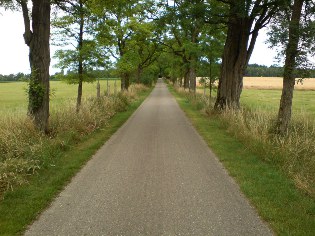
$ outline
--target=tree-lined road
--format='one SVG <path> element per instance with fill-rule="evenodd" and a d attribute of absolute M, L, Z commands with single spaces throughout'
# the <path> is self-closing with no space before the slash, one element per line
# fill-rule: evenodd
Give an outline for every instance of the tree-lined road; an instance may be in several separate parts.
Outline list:
<path fill-rule="evenodd" d="M 273 235 L 266 224 L 260 220 L 256 212 L 240 192 L 238 187 L 191 125 L 162 81 L 159 81 L 152 93 L 121 129 L 104 145 L 61 193 L 52 204 L 27 231 L 25 235 L 179 235 Z"/>

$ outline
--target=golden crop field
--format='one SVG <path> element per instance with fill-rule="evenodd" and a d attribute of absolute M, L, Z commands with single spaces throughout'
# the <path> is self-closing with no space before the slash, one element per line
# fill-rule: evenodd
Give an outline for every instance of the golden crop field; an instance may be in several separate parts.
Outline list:
<path fill-rule="evenodd" d="M 282 89 L 282 81 L 283 81 L 282 77 L 244 77 L 243 86 L 244 84 L 244 89 Z M 308 79 L 303 79 L 300 83 L 299 79 L 296 79 L 296 82 L 295 89 L 302 90 L 315 90 L 315 78 L 306 78 Z"/>
<path fill-rule="evenodd" d="M 243 82 L 243 88 L 246 89 L 259 89 L 270 90 L 268 89 L 277 90 L 281 90 L 282 88 L 282 81 L 283 81 L 282 77 L 244 77 Z M 295 89 L 300 90 L 314 90 L 315 92 L 315 78 L 308 78 L 304 79 L 301 81 L 299 81 L 300 79 L 297 78 L 296 81 Z M 198 82 L 200 81 L 201 77 L 197 77 L 197 85 L 202 87 L 202 84 Z"/>
<path fill-rule="evenodd" d="M 282 89 L 282 78 L 278 77 L 244 77 L 244 88 L 241 97 L 241 103 L 252 108 L 261 108 L 264 110 L 272 110 L 275 114 L 279 107 Z M 302 113 L 310 115 L 311 117 L 315 117 L 315 77 L 310 79 L 305 79 L 302 84 L 296 84 L 295 89 L 293 103 L 293 110 L 296 115 Z M 198 93 L 204 93 L 203 85 L 199 85 Z M 207 88 L 206 93 L 209 94 L 209 88 Z M 214 98 L 216 93 L 214 90 L 213 94 Z"/>

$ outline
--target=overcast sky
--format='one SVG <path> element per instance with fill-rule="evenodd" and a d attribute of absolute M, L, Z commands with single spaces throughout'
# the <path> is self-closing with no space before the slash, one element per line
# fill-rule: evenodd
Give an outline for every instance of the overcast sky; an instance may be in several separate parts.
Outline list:
<path fill-rule="evenodd" d="M 15 74 L 19 72 L 28 73 L 30 72 L 28 58 L 28 48 L 25 44 L 23 39 L 24 27 L 22 13 L 20 12 L 15 12 L 0 10 L 0 27 L 1 31 L 0 44 L 0 74 Z M 258 38 L 254 51 L 251 58 L 250 63 L 255 63 L 269 66 L 277 63 L 274 58 L 275 54 L 273 50 L 269 49 L 265 43 L 266 37 L 265 33 L 261 33 Z M 59 70 L 52 67 L 55 62 L 53 59 L 51 65 L 50 73 L 53 74 Z M 52 45 L 51 50 L 51 56 L 56 48 L 55 49 Z"/>

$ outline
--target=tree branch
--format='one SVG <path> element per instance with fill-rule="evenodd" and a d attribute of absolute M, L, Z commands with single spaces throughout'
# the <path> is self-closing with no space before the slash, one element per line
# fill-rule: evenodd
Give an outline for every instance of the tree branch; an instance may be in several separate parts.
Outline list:
<path fill-rule="evenodd" d="M 29 11 L 27 5 L 27 1 L 25 0 L 21 0 L 17 2 L 21 5 L 22 9 L 24 22 L 25 32 L 23 35 L 26 46 L 27 44 L 29 47 L 32 39 L 32 34 L 33 34 L 31 30 L 30 25 Z"/>

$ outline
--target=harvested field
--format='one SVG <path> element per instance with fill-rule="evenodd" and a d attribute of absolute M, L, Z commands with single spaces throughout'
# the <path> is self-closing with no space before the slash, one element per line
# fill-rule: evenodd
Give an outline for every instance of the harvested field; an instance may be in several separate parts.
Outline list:
<path fill-rule="evenodd" d="M 282 89 L 282 77 L 244 77 L 244 89 L 254 89 L 273 90 L 277 90 Z M 298 78 L 296 81 L 295 89 L 300 90 L 311 90 L 315 91 L 315 78 L 307 78 L 300 82 Z M 198 77 L 197 80 L 197 85 L 202 87 L 203 85 L 199 82 L 201 78 L 202 77 Z"/>
<path fill-rule="evenodd" d="M 244 77 L 244 89 L 282 89 L 282 78 L 280 77 Z M 302 90 L 315 90 L 315 78 L 307 78 L 309 79 L 305 79 L 301 82 L 300 83 L 298 78 L 296 81 L 295 89 Z"/>

